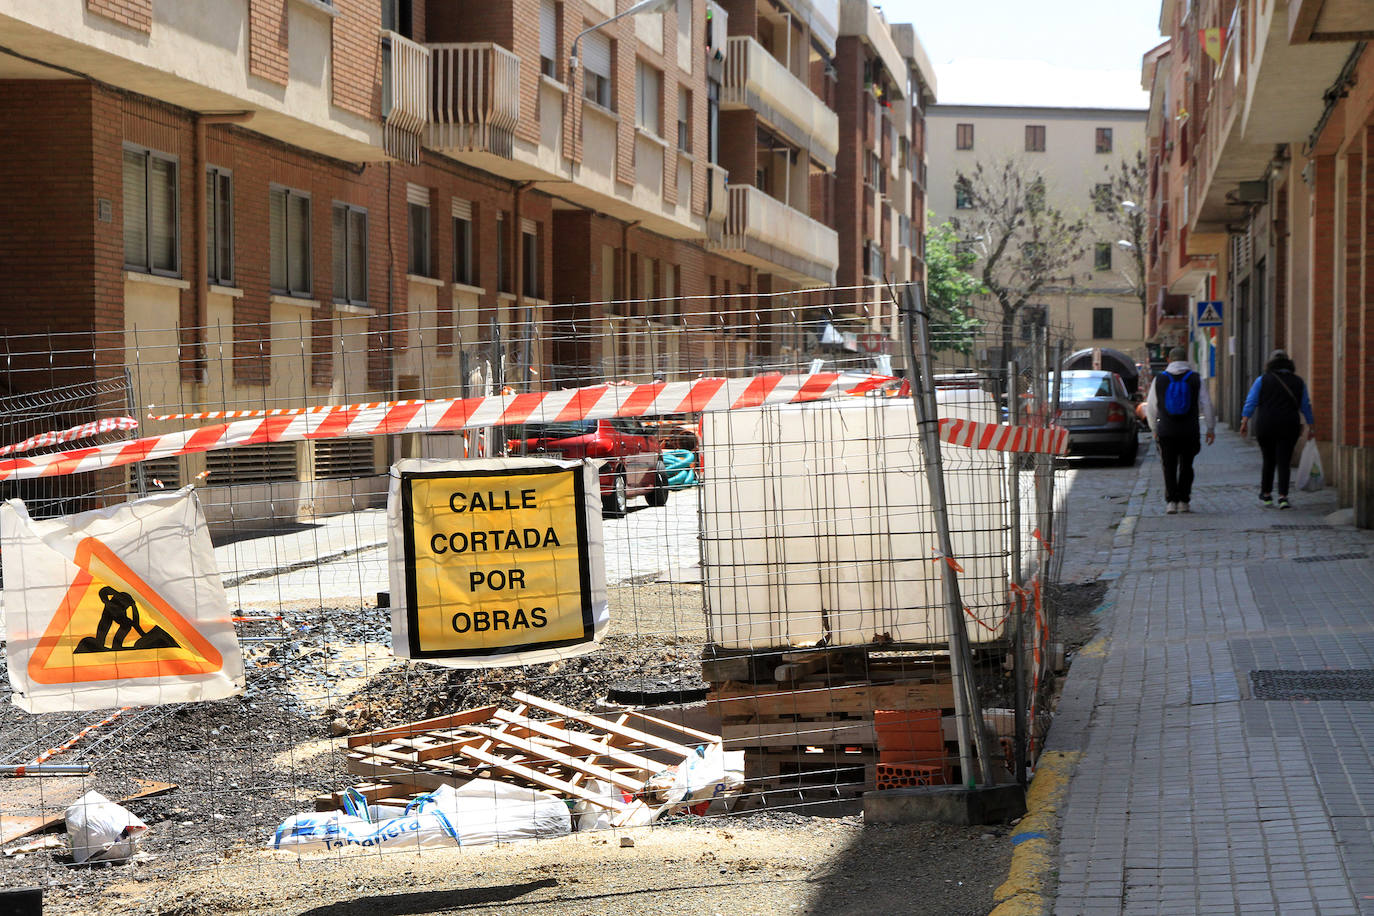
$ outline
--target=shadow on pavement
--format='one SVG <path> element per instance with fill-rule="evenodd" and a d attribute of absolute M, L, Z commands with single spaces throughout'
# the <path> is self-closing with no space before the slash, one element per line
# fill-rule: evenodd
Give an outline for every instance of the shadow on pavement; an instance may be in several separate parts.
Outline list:
<path fill-rule="evenodd" d="M 540 889 L 558 886 L 557 880 L 551 878 L 523 883 L 490 887 L 408 893 L 368 897 L 312 908 L 300 916 L 410 916 L 414 914 L 442 913 L 456 908 L 512 901 Z"/>

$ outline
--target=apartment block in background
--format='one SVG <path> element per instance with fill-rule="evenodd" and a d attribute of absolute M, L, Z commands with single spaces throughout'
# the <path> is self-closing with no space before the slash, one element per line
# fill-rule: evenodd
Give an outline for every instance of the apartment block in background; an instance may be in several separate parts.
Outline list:
<path fill-rule="evenodd" d="M 969 199 L 956 188 L 958 174 L 971 172 L 979 162 L 991 167 L 1010 157 L 1044 177 L 1048 199 L 1067 214 L 1083 216 L 1090 224 L 1085 253 L 1073 268 L 1069 282 L 1045 289 L 1042 303 L 1048 324 L 1068 328 L 1078 347 L 1110 347 L 1145 360 L 1144 310 L 1134 288 L 1129 253 L 1119 246 L 1120 233 L 1100 209 L 1099 186 L 1109 182 L 1124 160 L 1132 161 L 1145 145 L 1146 110 L 1043 107 L 935 105 L 927 113 L 930 158 L 929 205 L 938 222 L 957 221 L 970 244 L 976 245 L 976 217 Z"/>
<path fill-rule="evenodd" d="M 1250 384 L 1274 347 L 1287 348 L 1310 387 L 1326 468 L 1337 484 L 1341 505 L 1353 508 L 1357 525 L 1374 527 L 1374 358 L 1374 307 L 1363 280 L 1374 258 L 1361 217 L 1374 197 L 1374 182 L 1368 168 L 1374 113 L 1374 59 L 1364 43 L 1374 37 L 1374 7 L 1357 0 L 1297 0 L 1261 4 L 1226 0 L 1164 1 L 1159 16 L 1168 54 L 1144 60 L 1143 78 L 1152 89 L 1153 194 L 1149 209 L 1164 295 L 1186 296 L 1190 346 L 1213 383 L 1221 416 L 1235 424 Z M 1222 326 L 1197 326 L 1198 301 L 1222 302 Z"/>

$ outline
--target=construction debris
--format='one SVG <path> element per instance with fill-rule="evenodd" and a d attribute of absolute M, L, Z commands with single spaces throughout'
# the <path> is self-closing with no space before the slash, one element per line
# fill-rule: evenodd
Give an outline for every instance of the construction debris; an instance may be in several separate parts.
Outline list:
<path fill-rule="evenodd" d="M 79 864 L 87 861 L 122 862 L 135 855 L 140 840 L 149 828 L 142 820 L 125 808 L 110 801 L 98 792 L 91 790 L 66 809 L 65 818 L 74 861 Z"/>
<path fill-rule="evenodd" d="M 648 824 L 675 810 L 739 793 L 743 783 L 743 753 L 724 751 L 721 737 L 630 709 L 596 715 L 517 691 L 512 696 L 513 709 L 497 704 L 348 737 L 346 763 L 349 772 L 370 780 L 349 791 L 320 797 L 315 803 L 321 812 L 345 808 L 345 794 L 356 793 L 365 806 L 406 805 L 410 799 L 446 786 L 463 788 L 475 780 L 495 780 L 548 793 L 572 803 L 579 830 Z"/>

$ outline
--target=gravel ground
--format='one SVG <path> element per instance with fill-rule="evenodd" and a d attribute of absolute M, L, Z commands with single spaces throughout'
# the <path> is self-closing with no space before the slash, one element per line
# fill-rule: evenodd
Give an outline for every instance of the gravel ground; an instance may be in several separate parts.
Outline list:
<path fill-rule="evenodd" d="M 245 650 L 249 687 L 242 697 L 202 704 L 133 710 L 56 759 L 93 764 L 92 777 L 71 779 L 72 791 L 29 798 L 29 809 L 51 815 L 89 787 L 115 799 L 140 789 L 139 779 L 175 783 L 175 791 L 127 804 L 150 825 L 139 862 L 117 867 L 75 867 L 62 847 L 0 859 L 0 886 L 40 885 L 47 888 L 46 913 L 124 916 L 130 912 L 184 916 L 215 913 L 390 914 L 434 912 L 621 913 L 986 913 L 1011 856 L 1005 828 L 865 827 L 852 802 L 836 811 L 790 799 L 795 808 L 686 819 L 632 832 L 633 848 L 620 847 L 621 832 L 579 835 L 556 841 L 456 850 L 298 858 L 264 849 L 275 826 L 289 814 L 313 808 L 313 796 L 352 784 L 330 730 L 341 717 L 350 732 L 374 728 L 496 701 L 517 688 L 583 708 L 596 705 L 609 686 L 697 680 L 703 639 L 699 586 L 643 583 L 612 589 L 614 627 L 597 653 L 561 662 L 520 668 L 459 671 L 390 659 L 387 610 L 290 607 L 282 619 L 242 625 Z M 100 716 L 31 716 L 0 697 L 0 760 L 25 760 Z"/>

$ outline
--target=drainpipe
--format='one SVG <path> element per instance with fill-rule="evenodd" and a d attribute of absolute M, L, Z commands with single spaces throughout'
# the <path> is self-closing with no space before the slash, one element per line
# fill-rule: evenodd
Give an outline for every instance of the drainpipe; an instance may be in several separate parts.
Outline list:
<path fill-rule="evenodd" d="M 206 338 L 207 334 L 209 284 L 207 255 L 208 227 L 208 204 L 206 184 L 206 126 L 210 124 L 239 124 L 247 122 L 255 113 L 251 111 L 196 113 L 194 117 L 193 182 L 194 217 L 193 233 L 196 270 L 193 279 L 195 306 L 194 323 L 195 327 L 192 359 L 196 383 L 207 383 Z"/>

